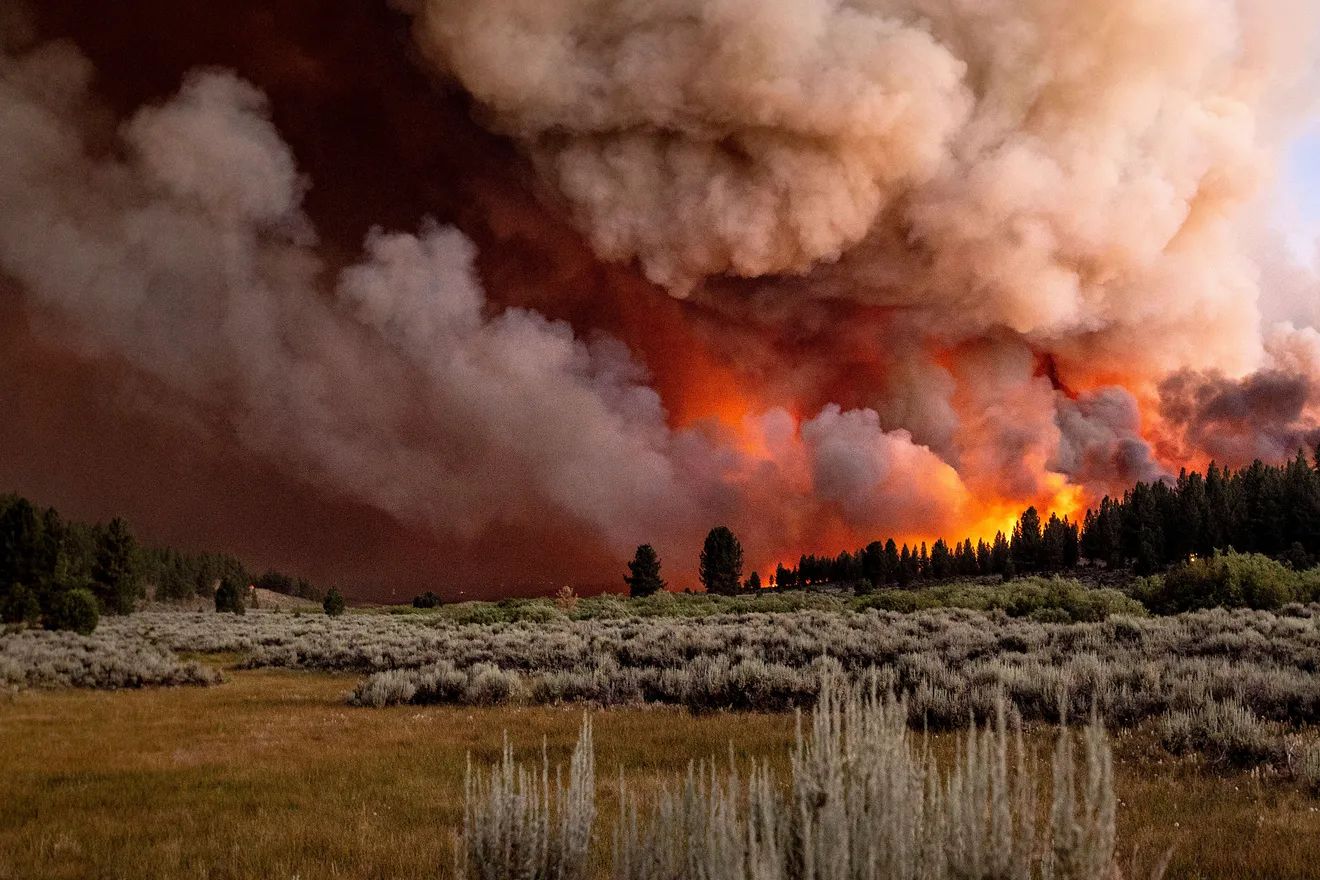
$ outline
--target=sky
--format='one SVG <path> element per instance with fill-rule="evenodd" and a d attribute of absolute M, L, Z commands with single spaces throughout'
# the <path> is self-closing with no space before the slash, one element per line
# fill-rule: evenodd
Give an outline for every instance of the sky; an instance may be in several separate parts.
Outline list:
<path fill-rule="evenodd" d="M 1282 181 L 1282 189 L 1279 207 L 1281 214 L 1279 221 L 1300 259 L 1308 262 L 1316 258 L 1316 240 L 1320 238 L 1320 122 L 1310 132 L 1298 138 L 1290 151 Z"/>

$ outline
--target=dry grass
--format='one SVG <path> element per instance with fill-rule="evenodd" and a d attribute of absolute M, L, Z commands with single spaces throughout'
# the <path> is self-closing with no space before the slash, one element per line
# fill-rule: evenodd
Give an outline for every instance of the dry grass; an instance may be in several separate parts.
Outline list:
<path fill-rule="evenodd" d="M 393 880 L 451 875 L 453 831 L 461 826 L 465 754 L 487 762 L 498 760 L 504 729 L 522 753 L 532 755 L 546 737 L 553 762 L 566 763 L 581 721 L 580 709 L 411 707 L 364 711 L 342 705 L 353 677 L 290 671 L 238 671 L 217 688 L 103 692 L 71 691 L 21 693 L 0 703 L 0 878 L 224 878 L 377 878 Z M 1121 852 L 1138 842 L 1147 856 L 1174 845 L 1173 878 L 1315 878 L 1320 859 L 1320 802 L 1281 784 L 1204 772 L 1191 762 L 1155 761 L 1151 734 L 1118 737 Z M 599 711 L 594 717 L 602 819 L 613 822 L 615 769 L 623 765 L 633 786 L 682 770 L 690 759 L 725 754 L 732 739 L 741 755 L 783 755 L 792 740 L 792 722 L 782 715 L 691 715 L 677 709 Z"/>

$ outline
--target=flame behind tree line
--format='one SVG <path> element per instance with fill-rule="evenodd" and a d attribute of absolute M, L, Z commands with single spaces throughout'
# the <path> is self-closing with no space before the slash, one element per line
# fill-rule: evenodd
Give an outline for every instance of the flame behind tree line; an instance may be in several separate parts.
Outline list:
<path fill-rule="evenodd" d="M 710 522 L 729 522 L 757 560 L 792 559 L 802 547 L 856 547 L 878 533 L 912 545 L 942 535 L 1005 536 L 1028 505 L 1076 521 L 1102 498 L 1207 462 L 1281 461 L 1317 436 L 1315 277 L 1277 254 L 1253 221 L 1253 200 L 1314 94 L 1317 8 L 1307 2 L 1089 2 L 1066 7 L 931 0 L 739 3 L 717 0 L 643 9 L 624 4 L 413 1 L 325 14 L 320 4 L 135 0 L 108 11 L 56 0 L 0 23 L 0 145 L 12 160 L 0 174 L 1 388 L 27 416 L 0 434 L 0 478 L 89 517 L 123 511 L 160 539 L 215 544 L 325 580 L 418 580 L 441 568 L 464 582 L 506 583 L 531 570 L 551 581 L 604 582 L 636 543 L 650 539 L 669 558 L 692 559 Z M 105 410 L 92 424 L 80 396 Z"/>
<path fill-rule="evenodd" d="M 1311 462 L 1301 450 L 1289 463 L 1274 467 L 1258 461 L 1236 471 L 1212 463 L 1205 472 L 1183 470 L 1174 481 L 1139 482 L 1119 498 L 1106 497 L 1079 520 L 1051 512 L 1046 520 L 1034 507 L 1026 510 L 1007 532 L 997 532 L 993 539 L 921 542 L 912 546 L 891 539 L 874 541 L 855 551 L 842 551 L 836 556 L 802 555 L 795 566 L 776 563 L 768 584 L 784 589 L 831 585 L 864 589 L 962 577 L 995 576 L 1010 578 L 1018 574 L 1055 574 L 1086 565 L 1151 574 L 1173 564 L 1223 551 L 1258 553 L 1282 559 L 1298 570 L 1314 566 L 1320 558 L 1320 451 Z"/>

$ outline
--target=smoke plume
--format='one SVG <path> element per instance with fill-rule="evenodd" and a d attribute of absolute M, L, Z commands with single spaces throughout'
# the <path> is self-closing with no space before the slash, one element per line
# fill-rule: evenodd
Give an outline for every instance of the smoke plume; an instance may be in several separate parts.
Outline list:
<path fill-rule="evenodd" d="M 1314 401 L 1320 367 L 1312 269 L 1291 264 L 1260 229 L 1258 202 L 1291 128 L 1313 108 L 1320 13 L 1302 0 L 1264 6 L 1240 0 L 1125 0 L 1071 4 L 970 0 L 694 0 L 660 5 L 618 0 L 409 0 L 346 12 L 338 25 L 301 0 L 272 9 L 244 0 L 227 13 L 133 0 L 135 27 L 54 5 L 0 21 L 0 279 L 14 325 L 9 396 L 51 426 L 87 370 L 117 395 L 111 409 L 171 450 L 183 446 L 296 488 L 312 518 L 373 523 L 395 535 L 362 552 L 325 550 L 355 574 L 406 544 L 409 574 L 435 576 L 417 546 L 434 548 L 434 564 L 490 581 L 519 578 L 503 561 L 604 582 L 637 543 L 656 543 L 681 582 L 707 528 L 725 522 L 742 536 L 753 566 L 875 540 L 991 535 L 1029 503 L 1073 513 L 1102 494 L 1194 464 L 1280 458 L 1319 438 Z M 36 460 L 0 471 L 21 484 L 45 478 Z M 290 556 L 249 533 L 239 542 L 280 563 Z M 247 518 L 244 505 L 218 499 L 217 524 Z"/>

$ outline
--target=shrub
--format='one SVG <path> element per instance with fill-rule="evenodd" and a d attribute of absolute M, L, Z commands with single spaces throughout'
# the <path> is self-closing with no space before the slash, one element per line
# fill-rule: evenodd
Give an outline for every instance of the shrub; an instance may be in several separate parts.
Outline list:
<path fill-rule="evenodd" d="M 1167 614 L 1214 607 L 1236 608 L 1243 607 L 1259 610 L 1275 610 L 1299 596 L 1301 581 L 1288 567 L 1263 555 L 1230 552 L 1191 560 L 1169 570 L 1162 578 L 1148 583 L 1148 593 L 1142 597 L 1153 611 Z"/>
<path fill-rule="evenodd" d="M 1110 749 L 1100 728 L 1092 727 L 1084 738 L 1080 768 L 1074 735 L 1061 731 L 1053 762 L 1054 786 L 1048 821 L 1040 822 L 1030 756 L 1000 703 L 994 725 L 968 735 L 950 771 L 941 773 L 927 747 L 907 730 L 908 709 L 899 701 L 826 684 L 804 736 L 800 729 L 783 786 L 765 762 L 722 772 L 704 762 L 637 793 L 621 781 L 610 867 L 594 870 L 588 859 L 596 814 L 590 726 L 585 722 L 565 785 L 544 756 L 539 773 L 516 764 L 507 741 L 501 763 L 487 770 L 468 773 L 459 874 L 469 880 L 505 880 L 510 877 L 574 880 L 598 875 L 627 880 L 669 880 L 676 877 L 742 878 L 761 877 L 892 877 L 1108 880 L 1118 875 L 1114 860 L 1116 807 Z"/>
<path fill-rule="evenodd" d="M 495 604 L 486 602 L 470 601 L 443 606 L 441 614 L 447 619 L 458 625 L 490 625 L 509 621 L 508 613 Z"/>
<path fill-rule="evenodd" d="M 343 614 L 345 609 L 345 600 L 341 592 L 335 587 L 330 587 L 323 601 L 323 607 L 326 615 L 336 617 Z"/>
<path fill-rule="evenodd" d="M 222 579 L 214 594 L 214 599 L 216 612 L 243 615 L 246 611 L 242 588 L 237 580 L 227 576 Z"/>
<path fill-rule="evenodd" d="M 92 633 L 97 627 L 99 620 L 99 605 L 94 595 L 87 589 L 79 588 L 60 592 L 52 599 L 50 608 L 44 617 L 44 624 L 47 629 L 72 631 L 84 635 Z"/>
<path fill-rule="evenodd" d="M 1141 603 L 1113 589 L 1091 589 L 1073 579 L 1055 578 L 1023 578 L 996 584 L 962 582 L 915 590 L 886 589 L 857 600 L 854 607 L 907 613 L 936 608 L 964 608 L 981 611 L 1002 611 L 1012 617 L 1024 617 L 1050 623 L 1091 622 L 1105 621 L 1112 614 L 1141 615 L 1146 612 Z"/>
<path fill-rule="evenodd" d="M 412 599 L 412 604 L 414 608 L 423 609 L 427 609 L 439 607 L 443 602 L 438 595 L 432 591 L 428 591 Z"/>
<path fill-rule="evenodd" d="M 551 775 L 548 755 L 543 751 L 540 773 L 528 769 L 517 763 L 506 735 L 501 762 L 488 770 L 474 772 L 469 761 L 466 780 L 463 830 L 458 851 L 458 875 L 473 880 L 586 880 L 590 875 L 590 850 L 596 816 L 596 789 L 594 752 L 590 720 L 584 719 L 565 781 L 558 771 Z"/>
<path fill-rule="evenodd" d="M 556 593 L 554 598 L 556 606 L 565 613 L 571 615 L 577 607 L 579 598 L 571 586 L 565 585 Z"/>
<path fill-rule="evenodd" d="M 1313 794 L 1320 795 L 1320 742 L 1311 742 L 1303 745 L 1299 758 L 1299 764 L 1297 770 L 1297 775 L 1302 784 Z"/>
<path fill-rule="evenodd" d="M 1190 710 L 1169 712 L 1161 721 L 1162 743 L 1167 750 L 1176 755 L 1198 752 L 1215 762 L 1240 767 L 1251 767 L 1279 763 L 1285 755 L 1284 741 L 1281 736 L 1236 699 L 1222 700 L 1209 699 Z"/>
<path fill-rule="evenodd" d="M 29 630 L 0 638 L 0 687 L 9 686 L 42 688 L 67 687 L 106 689 L 133 688 L 155 685 L 203 685 L 217 683 L 221 679 L 213 669 L 194 662 L 181 663 L 167 651 L 136 637 L 114 631 L 114 617 L 90 637 L 71 632 Z"/>

